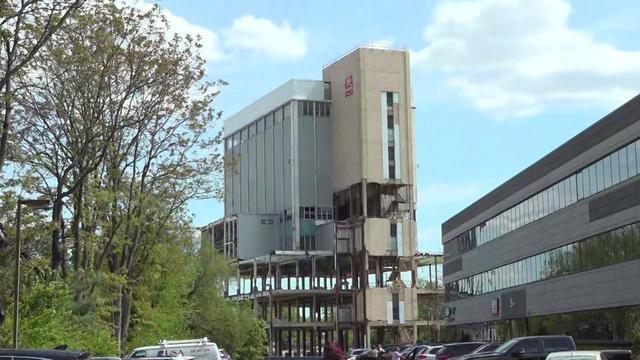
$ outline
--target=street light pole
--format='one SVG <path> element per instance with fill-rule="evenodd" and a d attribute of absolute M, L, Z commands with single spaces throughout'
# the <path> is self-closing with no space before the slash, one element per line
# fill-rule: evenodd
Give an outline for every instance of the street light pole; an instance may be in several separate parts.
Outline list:
<path fill-rule="evenodd" d="M 18 349 L 19 343 L 19 313 L 20 279 L 21 251 L 20 228 L 21 230 L 21 213 L 22 201 L 20 198 L 17 203 L 16 218 L 16 226 L 15 265 L 14 290 L 14 311 L 13 334 L 13 345 L 14 349 Z"/>
<path fill-rule="evenodd" d="M 19 345 L 19 316 L 20 294 L 20 278 L 21 256 L 21 241 L 20 237 L 21 225 L 21 211 L 22 205 L 37 209 L 48 208 L 51 203 L 48 199 L 25 199 L 19 198 L 17 202 L 16 217 L 16 237 L 15 254 L 16 258 L 14 284 L 14 296 L 15 304 L 14 302 L 13 341 L 13 345 L 14 349 L 17 349 Z"/>

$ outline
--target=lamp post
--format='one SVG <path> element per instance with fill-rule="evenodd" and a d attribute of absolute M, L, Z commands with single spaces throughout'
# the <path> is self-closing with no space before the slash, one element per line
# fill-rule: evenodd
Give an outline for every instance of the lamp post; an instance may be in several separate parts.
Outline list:
<path fill-rule="evenodd" d="M 49 199 L 25 199 L 19 198 L 17 203 L 16 218 L 16 237 L 15 254 L 16 258 L 14 284 L 14 297 L 15 301 L 14 310 L 13 337 L 13 346 L 16 350 L 19 345 L 19 328 L 20 280 L 21 250 L 21 241 L 20 237 L 21 223 L 21 209 L 23 205 L 29 207 L 36 209 L 48 208 L 51 203 Z"/>

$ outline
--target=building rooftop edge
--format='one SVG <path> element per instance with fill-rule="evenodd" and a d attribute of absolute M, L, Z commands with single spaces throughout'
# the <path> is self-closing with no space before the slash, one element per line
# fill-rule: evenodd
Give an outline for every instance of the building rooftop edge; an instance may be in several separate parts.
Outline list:
<path fill-rule="evenodd" d="M 391 51 L 409 52 L 408 48 L 404 47 L 400 47 L 396 46 L 377 43 L 364 43 L 354 47 L 341 55 L 334 58 L 331 62 L 324 64 L 322 68 L 323 70 L 331 66 L 346 57 L 360 49 L 380 50 Z"/>
<path fill-rule="evenodd" d="M 640 121 L 640 94 L 632 98 L 547 154 L 465 208 L 442 223 L 442 243 L 445 243 L 444 236 L 502 200 L 541 178 L 554 169 L 571 160 L 585 150 L 594 146 L 637 121 Z M 564 157 L 569 160 L 561 161 Z"/>
<path fill-rule="evenodd" d="M 309 100 L 324 101 L 324 84 L 322 80 L 306 79 L 291 79 L 262 96 L 224 120 L 223 137 L 227 137 L 246 126 L 278 107 L 291 100 Z"/>

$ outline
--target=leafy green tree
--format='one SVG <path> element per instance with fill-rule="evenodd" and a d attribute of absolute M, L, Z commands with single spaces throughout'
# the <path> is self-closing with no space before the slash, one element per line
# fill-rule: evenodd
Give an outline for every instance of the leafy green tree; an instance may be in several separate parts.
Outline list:
<path fill-rule="evenodd" d="M 70 349 L 86 350 L 90 348 L 94 355 L 111 355 L 117 353 L 117 343 L 112 339 L 110 325 L 94 313 L 79 315 L 74 313 L 71 289 L 63 280 L 47 282 L 39 282 L 31 285 L 21 298 L 21 327 L 20 338 L 21 346 L 27 348 L 52 348 L 66 343 Z M 0 347 L 9 347 L 11 340 L 12 319 L 9 319 L 7 326 L 0 327 Z"/>
<path fill-rule="evenodd" d="M 240 360 L 261 358 L 265 351 L 265 324 L 255 316 L 249 304 L 225 301 L 222 287 L 233 270 L 224 258 L 214 255 L 206 245 L 199 250 L 186 205 L 190 199 L 221 196 L 219 180 L 223 164 L 217 149 L 221 138 L 213 129 L 220 115 L 212 106 L 223 81 L 209 81 L 198 38 L 176 35 L 167 38 L 168 24 L 157 6 L 145 13 L 115 0 L 91 1 L 79 8 L 72 6 L 83 1 L 28 1 L 22 4 L 65 4 L 74 8 L 53 17 L 60 30 L 29 55 L 29 66 L 9 71 L 12 84 L 20 84 L 24 90 L 7 98 L 16 109 L 3 115 L 17 119 L 11 148 L 12 174 L 5 173 L 0 194 L 0 221 L 13 224 L 17 193 L 50 198 L 54 207 L 50 213 L 25 210 L 23 218 L 21 345 L 32 347 L 51 347 L 66 343 L 71 349 L 90 350 L 96 355 L 114 355 L 161 340 L 208 336 Z M 12 304 L 13 254 L 15 234 L 12 226 L 6 226 L 0 245 L 0 303 Z M 0 346 L 8 346 L 11 340 L 11 319 L 0 325 Z M 3 1 L 0 13 L 15 20 L 23 16 L 9 11 Z M 8 79 L 0 88 L 10 89 Z"/>
<path fill-rule="evenodd" d="M 21 86 L 15 86 L 12 81 L 21 71 L 25 70 L 36 55 L 60 28 L 71 15 L 83 4 L 85 0 L 54 0 L 50 1 L 32 0 L 2 0 L 0 4 L 0 91 L 2 97 L 2 104 L 0 111 L 2 118 L 2 126 L 0 130 L 0 172 L 4 167 L 11 128 L 15 121 L 12 116 L 15 95 Z"/>
<path fill-rule="evenodd" d="M 223 348 L 228 351 L 236 358 L 243 360 L 255 360 L 260 359 L 264 356 L 266 339 L 265 323 L 261 320 L 254 316 L 250 304 L 243 302 L 229 302 L 224 299 L 223 294 L 224 283 L 232 273 L 232 269 L 223 257 L 212 252 L 210 247 L 204 247 L 202 254 L 202 268 L 198 282 L 198 286 L 193 293 L 197 305 L 191 323 L 195 336 L 207 336 L 213 339 Z"/>

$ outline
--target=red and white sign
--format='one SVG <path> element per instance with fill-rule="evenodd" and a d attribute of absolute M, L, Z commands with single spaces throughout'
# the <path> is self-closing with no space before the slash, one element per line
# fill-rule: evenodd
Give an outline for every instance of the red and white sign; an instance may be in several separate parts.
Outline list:
<path fill-rule="evenodd" d="M 354 76 L 350 75 L 345 79 L 345 97 L 349 97 L 350 96 L 353 94 L 353 77 Z"/>

